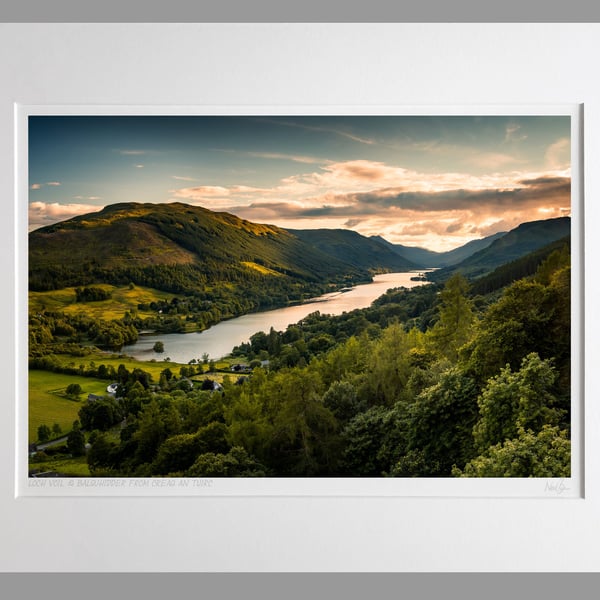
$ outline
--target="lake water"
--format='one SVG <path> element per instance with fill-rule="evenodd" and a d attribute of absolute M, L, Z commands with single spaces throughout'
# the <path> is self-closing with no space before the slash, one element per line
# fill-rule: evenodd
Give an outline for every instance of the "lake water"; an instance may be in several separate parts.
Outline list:
<path fill-rule="evenodd" d="M 376 275 L 372 283 L 356 286 L 349 291 L 329 293 L 303 304 L 269 311 L 249 314 L 222 322 L 202 332 L 179 334 L 142 335 L 135 345 L 125 346 L 121 352 L 140 360 L 161 360 L 168 356 L 174 362 L 187 363 L 194 358 L 199 360 L 205 352 L 212 359 L 218 359 L 230 353 L 234 346 L 249 341 L 250 336 L 259 331 L 268 332 L 272 326 L 276 331 L 283 331 L 289 325 L 297 322 L 315 311 L 319 311 L 323 314 L 337 315 L 357 309 L 368 307 L 377 298 L 391 288 L 403 287 L 410 288 L 423 284 L 423 282 L 411 281 L 411 277 L 415 276 L 415 272 Z M 165 350 L 163 354 L 158 354 L 153 351 L 155 341 L 163 341 Z"/>

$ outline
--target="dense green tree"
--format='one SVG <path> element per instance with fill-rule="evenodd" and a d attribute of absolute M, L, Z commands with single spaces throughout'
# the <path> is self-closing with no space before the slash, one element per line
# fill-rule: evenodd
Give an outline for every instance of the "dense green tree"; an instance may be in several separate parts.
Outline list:
<path fill-rule="evenodd" d="M 51 431 L 50 429 L 47 425 L 43 424 L 38 427 L 37 432 L 38 441 L 43 443 L 44 442 L 48 441 L 50 439 Z"/>
<path fill-rule="evenodd" d="M 331 411 L 339 423 L 345 423 L 361 412 L 368 408 L 367 403 L 363 400 L 358 400 L 356 389 L 354 385 L 348 381 L 335 381 L 328 389 L 323 397 L 323 405 Z"/>
<path fill-rule="evenodd" d="M 440 293 L 438 309 L 439 313 L 438 320 L 430 332 L 429 338 L 435 349 L 443 356 L 453 361 L 457 359 L 459 349 L 467 343 L 471 337 L 473 331 L 474 317 L 472 302 L 468 297 L 469 283 L 461 274 L 457 273 L 448 280 Z"/>
<path fill-rule="evenodd" d="M 85 453 L 85 437 L 81 429 L 74 427 L 68 435 L 67 440 L 67 449 L 70 454 L 75 457 L 83 456 Z"/>
<path fill-rule="evenodd" d="M 406 388 L 412 369 L 412 361 L 411 350 L 422 343 L 422 334 L 414 328 L 407 333 L 400 324 L 393 324 L 384 330 L 380 339 L 371 343 L 368 362 L 368 371 L 370 375 L 370 386 L 372 390 L 371 404 L 378 403 L 391 405 L 400 400 L 408 400 Z"/>
<path fill-rule="evenodd" d="M 67 386 L 66 390 L 66 394 L 67 396 L 75 399 L 79 397 L 83 392 L 83 391 L 80 385 L 76 383 L 72 383 Z"/>
<path fill-rule="evenodd" d="M 93 430 L 106 431 L 121 420 L 123 417 L 121 406 L 115 398 L 108 396 L 98 400 L 86 402 L 80 409 L 78 414 L 82 427 L 87 430 Z"/>
<path fill-rule="evenodd" d="M 101 470 L 110 468 L 114 466 L 115 458 L 116 444 L 110 441 L 106 433 L 96 432 L 94 437 L 90 436 L 89 440 L 92 445 L 87 454 L 87 461 L 91 473 Z"/>
<path fill-rule="evenodd" d="M 194 463 L 185 474 L 188 477 L 261 477 L 266 475 L 266 469 L 247 453 L 245 449 L 235 445 L 227 454 L 212 453 L 204 453 L 199 456 Z"/>
<path fill-rule="evenodd" d="M 520 280 L 508 287 L 501 298 L 489 307 L 478 329 L 477 335 L 465 350 L 465 362 L 482 383 L 499 372 L 507 364 L 517 370 L 523 358 L 534 351 L 543 359 L 555 357 L 555 365 L 564 378 L 564 390 L 568 393 L 570 364 L 570 300 L 569 269 L 564 269 L 556 273 L 550 286 L 546 286 L 536 282 Z"/>
<path fill-rule="evenodd" d="M 468 463 L 463 470 L 455 469 L 453 475 L 467 477 L 571 477 L 571 444 L 566 430 L 560 430 L 555 426 L 545 425 L 537 433 L 519 428 L 518 435 L 514 439 L 506 440 L 487 449 L 482 455 L 475 458 Z"/>
<path fill-rule="evenodd" d="M 539 431 L 544 424 L 556 424 L 560 421 L 561 413 L 556 407 L 557 401 L 552 391 L 556 376 L 556 372 L 548 361 L 544 361 L 534 352 L 524 358 L 518 371 L 513 372 L 508 364 L 496 377 L 491 379 L 478 400 L 479 410 L 479 418 L 473 430 L 475 443 L 479 452 L 506 440 L 516 438 L 519 429 L 531 429 L 535 432 Z"/>
<path fill-rule="evenodd" d="M 375 406 L 359 414 L 348 423 L 342 432 L 343 449 L 341 473 L 349 477 L 379 477 L 388 473 L 407 450 L 407 428 L 408 424 L 407 405 L 403 403 L 399 403 L 392 408 L 381 406 Z"/>
<path fill-rule="evenodd" d="M 339 450 L 339 443 L 337 434 L 338 424 L 330 410 L 324 406 L 320 396 L 323 387 L 318 373 L 307 368 L 280 372 L 275 375 L 267 388 L 270 404 L 270 411 L 273 416 L 273 437 L 270 443 L 270 454 L 281 473 L 293 476 L 312 476 L 335 471 Z"/>
<path fill-rule="evenodd" d="M 181 419 L 177 410 L 170 402 L 165 402 L 161 399 L 155 398 L 143 406 L 138 417 L 138 428 L 133 437 L 137 444 L 134 460 L 135 464 L 149 463 L 153 461 L 161 444 L 171 435 L 179 433 L 181 425 Z"/>
<path fill-rule="evenodd" d="M 453 368 L 442 375 L 438 383 L 422 392 L 410 407 L 407 440 L 407 458 L 396 465 L 393 474 L 397 476 L 421 476 L 438 477 L 449 476 L 453 465 L 463 466 L 474 454 L 474 447 L 472 430 L 477 418 L 477 397 L 478 391 L 474 381 L 458 369 Z M 419 469 L 415 470 L 418 461 Z"/>

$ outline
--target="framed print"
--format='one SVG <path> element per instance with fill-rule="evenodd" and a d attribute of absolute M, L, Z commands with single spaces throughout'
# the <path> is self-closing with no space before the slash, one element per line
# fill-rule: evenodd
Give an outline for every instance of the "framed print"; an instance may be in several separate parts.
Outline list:
<path fill-rule="evenodd" d="M 238 25 L 26 26 L 46 51 L 34 60 L 13 26 L 2 44 L 14 44 L 27 81 L 11 72 L 10 114 L 3 121 L 7 197 L 14 198 L 7 240 L 14 243 L 14 299 L 7 330 L 14 333 L 14 396 L 4 409 L 6 485 L 9 535 L 41 528 L 54 539 L 70 518 L 88 524 L 102 559 L 93 569 L 187 570 L 199 559 L 203 570 L 521 570 L 592 567 L 596 559 L 584 551 L 594 530 L 598 414 L 587 374 L 594 360 L 594 316 L 586 309 L 596 287 L 588 271 L 595 252 L 593 198 L 600 90 L 574 58 L 598 46 L 593 26 L 510 26 L 513 55 L 488 42 L 507 38 L 499 26 L 376 25 L 244 26 Z M 152 531 L 144 524 L 159 519 L 158 540 L 176 539 L 177 552 L 150 554 Z M 126 521 L 132 536 L 112 555 L 105 550 Z M 26 554 L 26 542 L 17 540 L 9 559 L 15 566 Z M 372 555 L 349 556 L 352 546 L 378 548 Z M 131 55 L 132 35 L 148 55 Z M 109 53 L 93 45 L 110 33 Z M 77 570 L 78 558 L 67 548 L 69 568 Z M 313 555 L 308 537 L 325 542 Z M 360 54 L 349 42 L 361 34 Z M 328 554 L 332 539 L 345 541 Z M 44 555 L 51 569 L 59 557 Z M 235 537 L 239 545 L 224 558 Z"/>
<path fill-rule="evenodd" d="M 315 107 L 306 115 L 291 107 L 242 108 L 112 107 L 18 107 L 18 164 L 26 165 L 27 185 L 18 195 L 19 209 L 27 208 L 27 296 L 19 323 L 27 339 L 27 392 L 20 393 L 21 435 L 21 494 L 193 494 L 527 495 L 580 496 L 581 398 L 578 377 L 581 356 L 572 352 L 582 337 L 578 305 L 581 295 L 580 106 L 538 107 L 469 107 L 346 109 Z"/>

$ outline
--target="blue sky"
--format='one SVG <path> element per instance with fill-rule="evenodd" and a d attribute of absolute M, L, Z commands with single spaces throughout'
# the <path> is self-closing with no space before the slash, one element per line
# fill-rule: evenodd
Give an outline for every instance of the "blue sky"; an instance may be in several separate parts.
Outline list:
<path fill-rule="evenodd" d="M 29 212 L 30 230 L 119 202 L 184 202 L 231 213 L 253 221 L 271 223 L 290 228 L 351 228 L 365 235 L 382 235 L 390 241 L 442 250 L 533 220 L 570 214 L 570 121 L 566 116 L 479 116 L 475 117 L 413 116 L 317 117 L 281 116 L 203 117 L 33 116 L 29 118 Z"/>

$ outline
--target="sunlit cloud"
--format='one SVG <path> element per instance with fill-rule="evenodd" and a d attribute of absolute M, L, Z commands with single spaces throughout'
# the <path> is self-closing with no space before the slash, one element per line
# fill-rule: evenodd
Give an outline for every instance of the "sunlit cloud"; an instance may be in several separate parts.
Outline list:
<path fill-rule="evenodd" d="M 145 150 L 127 149 L 126 149 L 122 149 L 118 151 L 121 155 L 128 156 L 134 156 L 147 154 Z"/>
<path fill-rule="evenodd" d="M 508 171 L 479 176 L 467 173 L 422 173 L 377 161 L 353 160 L 322 165 L 318 170 L 284 177 L 272 187 L 262 188 L 242 185 L 222 186 L 200 186 L 171 190 L 173 200 L 182 199 L 216 210 L 223 210 L 253 221 L 270 223 L 290 228 L 347 227 L 368 235 L 388 235 L 391 241 L 432 246 L 431 237 L 439 248 L 448 249 L 471 239 L 510 229 L 525 221 L 570 214 L 570 169 L 539 172 Z"/>
<path fill-rule="evenodd" d="M 144 168 L 144 165 L 142 164 L 136 164 L 135 167 L 138 168 Z"/>
<path fill-rule="evenodd" d="M 36 183 L 35 183 L 31 185 L 29 189 L 32 190 L 38 190 L 42 188 L 42 184 Z"/>
<path fill-rule="evenodd" d="M 86 196 L 79 195 L 72 197 L 77 200 L 84 200 L 95 201 L 103 199 L 99 196 Z"/>
<path fill-rule="evenodd" d="M 60 186 L 61 184 L 60 182 L 56 181 L 50 181 L 52 182 L 47 182 L 46 185 L 51 186 Z"/>
<path fill-rule="evenodd" d="M 38 202 L 36 201 L 29 204 L 29 231 L 33 230 L 43 226 L 49 225 L 79 215 L 101 210 L 104 207 L 95 205 L 76 203 L 65 204 Z"/>
<path fill-rule="evenodd" d="M 191 177 L 179 176 L 173 175 L 172 178 L 176 180 L 188 181 L 190 182 L 195 181 L 197 180 Z"/>

